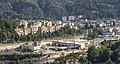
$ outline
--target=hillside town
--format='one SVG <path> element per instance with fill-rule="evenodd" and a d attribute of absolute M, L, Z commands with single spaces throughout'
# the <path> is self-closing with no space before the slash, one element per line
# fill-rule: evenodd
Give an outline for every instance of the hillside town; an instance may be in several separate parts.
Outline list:
<path fill-rule="evenodd" d="M 78 17 L 72 16 L 68 16 L 70 17 L 62 17 L 62 20 L 53 21 L 45 20 L 20 20 L 19 22 L 20 26 L 24 26 L 22 27 L 16 27 L 15 31 L 17 31 L 15 32 L 21 36 L 22 35 L 24 35 L 33 34 L 41 32 L 41 33 L 46 32 L 44 33 L 49 32 L 54 32 L 58 30 L 63 27 L 68 26 L 71 28 L 77 29 L 81 28 L 84 29 L 84 35 L 88 35 L 93 32 L 93 29 L 96 29 L 102 33 L 98 36 L 118 36 L 119 38 L 120 32 L 120 20 L 114 19 L 108 19 L 110 20 L 105 19 L 99 20 L 101 19 L 96 20 L 80 19 L 78 15 Z"/>
<path fill-rule="evenodd" d="M 6 44 L 0 45 L 1 48 L 0 57 L 8 58 L 12 58 L 7 56 L 10 56 L 16 54 L 19 56 L 29 54 L 33 54 L 34 57 L 34 54 L 44 54 L 39 56 L 41 57 L 24 58 L 18 61 L 19 60 L 15 60 L 19 62 L 19 64 L 26 64 L 26 62 L 34 62 L 37 64 L 43 64 L 49 62 L 54 62 L 56 58 L 62 57 L 61 56 L 61 55 L 63 52 L 65 56 L 74 52 L 74 53 L 78 53 L 79 52 L 83 53 L 83 56 L 87 57 L 87 52 L 90 47 L 94 46 L 97 48 L 101 48 L 102 46 L 101 42 L 108 41 L 116 41 L 120 39 L 120 20 L 114 19 L 103 19 L 93 20 L 85 19 L 81 19 L 82 16 L 65 16 L 61 18 L 63 19 L 61 20 L 19 20 L 19 26 L 14 29 L 16 33 L 20 36 L 25 36 L 31 34 L 33 35 L 39 33 L 45 33 L 49 32 L 51 33 L 57 31 L 66 26 L 71 28 L 72 29 L 78 30 L 79 29 L 83 29 L 83 34 L 79 35 L 71 36 L 68 38 L 51 39 L 47 39 L 40 41 L 20 42 L 22 43 L 12 44 L 10 45 Z M 69 64 L 88 64 L 88 62 L 87 61 L 82 63 L 77 59 L 69 59 L 64 61 L 66 62 L 64 63 Z M 96 31 L 98 31 L 99 32 L 97 36 L 94 38 L 90 39 L 87 37 L 95 32 Z M 6 60 L 8 61 L 3 60 L 1 61 L 0 59 L 0 64 L 8 64 L 14 60 Z M 118 51 L 119 55 L 120 55 L 120 50 L 119 53 Z"/>
<path fill-rule="evenodd" d="M 0 0 L 0 64 L 120 64 L 120 0 Z"/>

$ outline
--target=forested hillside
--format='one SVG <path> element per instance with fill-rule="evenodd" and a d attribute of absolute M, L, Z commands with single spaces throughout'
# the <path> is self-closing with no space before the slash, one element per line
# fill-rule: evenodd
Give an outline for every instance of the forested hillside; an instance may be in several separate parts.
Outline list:
<path fill-rule="evenodd" d="M 84 15 L 85 18 L 113 18 L 120 17 L 120 0 L 0 0 L 0 13 L 6 18 L 18 18 L 33 19 L 48 18 L 52 18 L 59 19 L 63 16 L 74 15 Z"/>

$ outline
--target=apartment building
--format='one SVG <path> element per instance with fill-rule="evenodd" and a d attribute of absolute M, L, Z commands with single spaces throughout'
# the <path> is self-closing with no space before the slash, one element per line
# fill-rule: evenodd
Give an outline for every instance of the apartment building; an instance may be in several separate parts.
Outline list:
<path fill-rule="evenodd" d="M 51 22 L 53 21 L 48 21 L 42 20 L 40 21 L 33 22 L 25 21 L 26 22 L 21 21 L 20 24 L 20 25 L 24 25 L 24 28 L 18 28 L 17 26 L 15 30 L 18 35 L 22 36 L 23 35 L 34 34 L 39 32 L 43 33 L 44 32 L 53 32 L 60 29 L 61 27 L 65 27 L 64 26 L 61 22 L 61 24 Z M 29 25 L 31 26 L 28 26 Z"/>

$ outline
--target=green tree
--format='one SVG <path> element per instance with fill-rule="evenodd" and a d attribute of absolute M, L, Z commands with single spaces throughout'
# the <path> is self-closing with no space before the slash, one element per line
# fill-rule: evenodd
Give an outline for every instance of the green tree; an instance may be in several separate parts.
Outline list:
<path fill-rule="evenodd" d="M 92 62 L 90 61 L 88 61 L 88 64 L 92 64 Z"/>
<path fill-rule="evenodd" d="M 116 62 L 116 64 L 120 64 L 120 58 L 118 58 Z"/>
<path fill-rule="evenodd" d="M 2 20 L 2 15 L 0 13 L 0 23 Z"/>
<path fill-rule="evenodd" d="M 112 59 L 108 59 L 108 62 L 107 60 L 105 64 L 112 64 L 114 63 L 110 60 Z"/>
<path fill-rule="evenodd" d="M 98 62 L 99 52 L 99 50 L 94 47 L 96 46 L 93 46 L 89 48 L 87 52 L 88 54 L 88 60 L 89 60 L 94 63 L 94 62 Z"/>
<path fill-rule="evenodd" d="M 7 35 L 6 32 L 0 32 L 0 40 L 3 41 L 7 39 Z"/>
<path fill-rule="evenodd" d="M 97 29 L 93 29 L 93 32 L 92 33 L 88 35 L 88 39 L 94 39 L 98 37 L 98 33 Z"/>

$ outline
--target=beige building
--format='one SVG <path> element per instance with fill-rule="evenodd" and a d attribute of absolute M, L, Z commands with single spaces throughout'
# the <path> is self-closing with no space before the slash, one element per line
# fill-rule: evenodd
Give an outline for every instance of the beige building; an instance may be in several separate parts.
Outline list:
<path fill-rule="evenodd" d="M 18 28 L 18 26 L 15 30 L 17 33 L 18 34 L 21 36 L 22 35 L 34 34 L 38 32 L 42 32 L 40 33 L 47 32 L 53 32 L 58 30 L 62 28 L 60 27 L 64 27 L 64 25 L 60 24 L 56 24 L 51 21 L 47 21 L 44 20 L 40 21 L 34 22 L 33 26 L 32 24 L 31 27 L 29 27 L 27 26 L 29 22 L 24 21 L 26 22 L 21 21 L 20 24 L 20 25 L 24 25 L 26 27 L 22 28 Z"/>
<path fill-rule="evenodd" d="M 50 26 L 44 27 L 46 26 L 39 27 L 39 30 L 42 32 L 54 32 L 62 28 L 64 26 L 58 25 L 60 26 Z"/>
<path fill-rule="evenodd" d="M 23 35 L 27 35 L 31 33 L 32 34 L 34 34 L 38 32 L 38 27 L 26 28 L 18 28 L 18 27 L 14 30 L 16 31 L 18 35 L 22 36 Z"/>
<path fill-rule="evenodd" d="M 52 26 L 53 22 L 52 24 L 52 21 L 47 21 L 43 20 L 41 22 L 43 27 L 44 26 Z"/>

